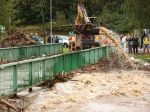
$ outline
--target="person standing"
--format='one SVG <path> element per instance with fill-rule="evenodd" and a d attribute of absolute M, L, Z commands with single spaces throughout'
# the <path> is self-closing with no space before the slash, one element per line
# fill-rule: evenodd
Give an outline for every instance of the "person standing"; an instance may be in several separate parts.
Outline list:
<path fill-rule="evenodd" d="M 133 53 L 136 54 L 138 53 L 138 38 L 136 34 L 133 38 Z"/>
<path fill-rule="evenodd" d="M 144 49 L 143 48 L 144 52 L 145 53 L 146 48 L 148 53 L 149 53 L 149 48 L 150 40 L 148 36 L 149 35 L 145 35 L 144 39 L 143 37 L 143 41 L 144 47 L 143 45 Z"/>
<path fill-rule="evenodd" d="M 132 53 L 132 49 L 131 42 L 131 36 L 128 36 L 126 40 L 127 40 L 128 44 L 128 52 L 131 53 Z"/>
<path fill-rule="evenodd" d="M 134 36 L 133 34 L 130 40 L 131 52 L 132 53 L 133 53 L 133 49 L 134 41 Z"/>
<path fill-rule="evenodd" d="M 69 39 L 69 50 L 72 51 L 76 51 L 76 46 L 77 36 L 74 34 L 70 36 Z"/>
<path fill-rule="evenodd" d="M 57 35 L 55 38 L 55 43 L 59 43 L 59 39 Z"/>
<path fill-rule="evenodd" d="M 141 38 L 141 46 L 140 46 L 142 50 L 143 46 L 143 40 L 146 34 L 145 33 L 144 31 Z"/>
<path fill-rule="evenodd" d="M 121 42 L 122 46 L 124 52 L 126 52 L 126 40 L 127 38 L 125 34 L 122 38 Z"/>
<path fill-rule="evenodd" d="M 50 34 L 47 40 L 48 43 L 51 43 L 51 34 Z"/>

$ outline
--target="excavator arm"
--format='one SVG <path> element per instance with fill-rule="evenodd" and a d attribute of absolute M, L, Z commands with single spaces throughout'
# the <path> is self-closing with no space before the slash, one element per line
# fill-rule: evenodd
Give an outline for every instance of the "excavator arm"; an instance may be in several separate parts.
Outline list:
<path fill-rule="evenodd" d="M 88 17 L 86 10 L 83 4 L 78 4 L 77 8 L 78 12 L 75 22 L 75 25 L 81 25 L 86 24 L 91 22 Z"/>

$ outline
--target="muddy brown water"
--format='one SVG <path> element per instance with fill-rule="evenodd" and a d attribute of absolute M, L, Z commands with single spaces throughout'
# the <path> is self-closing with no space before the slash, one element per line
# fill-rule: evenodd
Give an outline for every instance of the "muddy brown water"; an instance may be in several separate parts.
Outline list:
<path fill-rule="evenodd" d="M 142 71 L 133 71 L 135 70 L 127 71 L 117 71 L 115 70 L 110 72 L 104 73 L 104 72 L 82 73 L 76 73 L 74 77 L 70 80 L 66 82 L 62 83 L 58 83 L 54 86 L 52 90 L 48 89 L 45 89 L 41 91 L 38 91 L 38 96 L 36 100 L 24 111 L 27 112 L 150 112 L 150 72 Z"/>

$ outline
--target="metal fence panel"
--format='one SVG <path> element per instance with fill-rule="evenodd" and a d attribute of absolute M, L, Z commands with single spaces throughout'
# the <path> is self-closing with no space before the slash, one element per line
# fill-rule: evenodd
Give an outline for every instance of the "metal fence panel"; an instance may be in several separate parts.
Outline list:
<path fill-rule="evenodd" d="M 41 56 L 41 52 L 39 51 L 41 51 L 40 46 L 31 46 L 30 52 L 29 56 L 30 54 L 30 57 L 36 57 Z"/>
<path fill-rule="evenodd" d="M 60 58 L 59 57 L 55 57 L 55 61 L 53 62 L 55 62 L 54 67 L 55 65 L 55 73 L 53 74 L 59 74 L 60 72 L 61 65 L 60 62 Z"/>
<path fill-rule="evenodd" d="M 45 55 L 50 55 L 50 52 L 49 45 L 45 45 L 44 48 L 45 46 L 44 50 L 45 48 Z M 58 54 L 59 54 L 59 53 L 58 52 Z"/>
<path fill-rule="evenodd" d="M 41 45 L 40 48 L 40 56 L 45 55 L 46 55 L 45 46 Z"/>
<path fill-rule="evenodd" d="M 50 55 L 59 54 L 63 53 L 63 48 L 62 44 L 47 44 L 43 45 L 39 45 L 29 46 L 22 47 L 6 48 L 0 48 L 0 61 L 10 62 L 15 61 L 23 60 L 26 59 L 39 57 L 45 55 Z"/>
<path fill-rule="evenodd" d="M 13 66 L 9 67 L 8 67 L 2 70 L 0 70 L 0 96 L 7 95 L 8 95 L 8 94 L 13 92 Z"/>
<path fill-rule="evenodd" d="M 30 87 L 38 83 L 40 83 L 49 79 L 54 79 L 56 75 L 60 74 L 60 73 L 64 74 L 65 72 L 69 72 L 76 69 L 88 64 L 92 64 L 97 62 L 99 59 L 103 58 L 107 58 L 110 54 L 112 52 L 111 47 L 103 47 L 101 48 L 97 48 L 86 50 L 64 54 L 54 56 L 50 57 L 47 57 L 39 59 L 34 59 L 27 61 L 23 61 L 18 63 L 16 62 L 8 64 L 0 65 L 0 97 L 4 95 L 9 95 L 9 93 L 15 93 L 20 90 L 24 89 L 26 87 Z M 53 49 L 55 48 L 53 47 L 52 47 Z"/>
<path fill-rule="evenodd" d="M 39 80 L 42 79 L 42 65 L 41 61 L 36 61 L 38 62 L 32 62 L 32 84 L 35 84 L 41 81 Z"/>
<path fill-rule="evenodd" d="M 85 52 L 85 64 L 90 64 L 90 52 L 86 51 L 88 52 Z"/>
<path fill-rule="evenodd" d="M 14 61 L 18 60 L 19 56 L 19 50 L 17 48 L 13 48 L 15 49 L 10 50 L 11 54 L 11 58 L 10 59 L 11 61 L 16 60 Z M 5 52 L 5 51 L 4 50 L 4 52 Z"/>
<path fill-rule="evenodd" d="M 55 62 L 54 58 L 48 59 L 49 61 L 50 71 L 50 75 L 51 79 L 54 79 L 54 74 L 55 76 L 54 72 L 55 74 L 55 69 L 54 64 L 55 66 L 54 60 Z"/>
<path fill-rule="evenodd" d="M 50 45 L 50 49 L 51 55 L 54 55 L 55 54 L 55 50 L 54 46 L 55 48 L 54 43 L 51 47 Z"/>
<path fill-rule="evenodd" d="M 97 49 L 94 50 L 95 56 L 95 64 L 99 59 L 99 50 Z"/>
<path fill-rule="evenodd" d="M 28 58 L 32 58 L 33 54 L 33 48 L 32 47 L 28 47 L 27 52 L 27 56 Z M 40 53 L 38 52 L 40 51 L 36 50 L 37 53 Z M 36 47 L 35 46 L 35 48 L 36 48 Z"/>
<path fill-rule="evenodd" d="M 75 56 L 74 54 L 71 54 L 71 60 L 72 58 L 71 62 L 71 66 L 72 70 L 75 70 L 76 67 L 75 62 L 76 61 Z"/>
<path fill-rule="evenodd" d="M 18 50 L 19 60 L 23 60 L 27 58 L 27 47 L 20 47 Z"/>
<path fill-rule="evenodd" d="M 90 50 L 92 51 L 89 51 L 90 55 L 90 64 L 94 64 L 95 62 L 95 54 L 94 50 Z"/>

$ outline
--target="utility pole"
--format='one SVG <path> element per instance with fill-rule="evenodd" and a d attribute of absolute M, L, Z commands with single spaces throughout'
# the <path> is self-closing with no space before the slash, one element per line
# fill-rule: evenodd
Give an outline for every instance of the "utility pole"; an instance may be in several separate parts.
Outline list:
<path fill-rule="evenodd" d="M 44 44 L 46 44 L 46 40 L 45 29 L 45 24 L 44 11 L 44 6 L 45 0 L 40 0 L 42 1 L 41 6 L 41 10 L 42 22 L 42 27 L 44 39 Z"/>
<path fill-rule="evenodd" d="M 52 44 L 52 0 L 50 0 L 50 30 L 51 42 Z"/>

